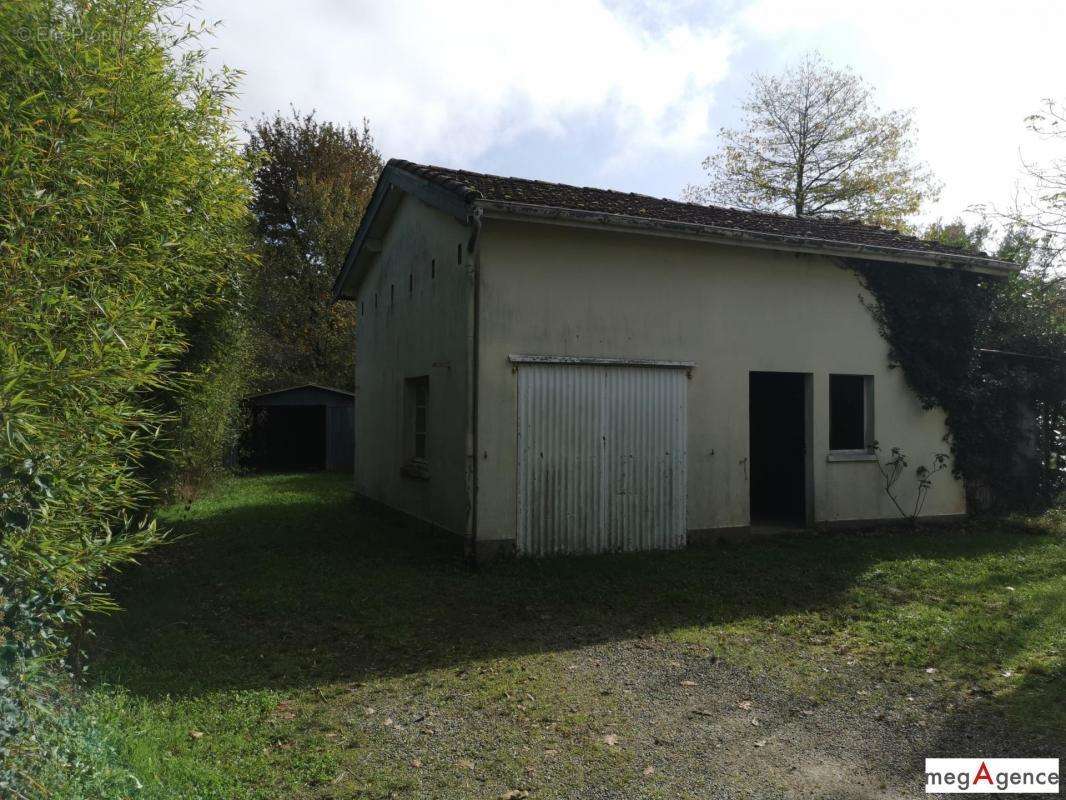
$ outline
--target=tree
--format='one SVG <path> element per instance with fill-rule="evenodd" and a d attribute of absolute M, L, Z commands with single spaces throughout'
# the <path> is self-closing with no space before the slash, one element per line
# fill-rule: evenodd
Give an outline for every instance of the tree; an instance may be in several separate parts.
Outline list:
<path fill-rule="evenodd" d="M 980 254 L 984 252 L 988 241 L 992 233 L 991 225 L 984 219 L 972 225 L 967 225 L 963 219 L 957 218 L 949 223 L 938 220 L 931 223 L 921 232 L 921 239 L 931 241 L 968 251 L 974 254 Z"/>
<path fill-rule="evenodd" d="M 350 389 L 353 382 L 352 359 L 356 313 L 353 304 L 332 305 L 331 288 L 372 192 L 382 165 L 366 120 L 360 129 L 316 121 L 313 113 L 301 116 L 294 110 L 289 118 L 277 113 L 254 124 L 245 153 L 256 166 L 252 207 L 262 265 L 253 304 L 258 369 L 257 382 L 263 389 L 311 381 Z"/>
<path fill-rule="evenodd" d="M 851 71 L 832 68 L 814 53 L 780 75 L 755 74 L 750 95 L 742 107 L 746 117 L 741 129 L 722 129 L 723 148 L 702 163 L 711 180 L 707 186 L 688 186 L 684 195 L 693 202 L 714 202 L 749 209 L 818 217 L 839 215 L 881 225 L 898 226 L 938 193 L 938 186 L 926 168 L 914 158 L 913 125 L 909 112 L 895 111 L 881 113 L 874 104 L 871 87 Z"/>
<path fill-rule="evenodd" d="M 1033 183 L 1024 203 L 1019 202 L 1010 218 L 1018 226 L 1038 231 L 1051 237 L 1049 244 L 1058 244 L 1060 250 L 1066 235 L 1066 156 L 1059 156 L 1044 164 L 1022 161 L 1022 167 Z M 1029 116 L 1026 120 L 1027 127 L 1039 138 L 1066 145 L 1066 110 L 1061 103 L 1053 99 L 1045 99 L 1042 110 Z"/>

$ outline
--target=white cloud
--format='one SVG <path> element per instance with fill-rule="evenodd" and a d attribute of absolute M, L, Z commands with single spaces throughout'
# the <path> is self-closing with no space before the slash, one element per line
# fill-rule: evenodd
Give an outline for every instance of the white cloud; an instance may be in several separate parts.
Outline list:
<path fill-rule="evenodd" d="M 876 87 L 885 108 L 914 108 L 921 155 L 945 183 L 944 196 L 931 215 L 953 216 L 975 202 L 1008 203 L 1019 175 L 1019 148 L 1027 157 L 1046 161 L 1048 150 L 1025 132 L 1023 118 L 1038 108 L 1042 97 L 1064 94 L 1058 55 L 1066 22 L 1066 3 L 1059 0 L 1010 3 L 973 0 L 896 0 L 890 3 L 849 0 L 524 0 L 303 0 L 201 0 L 203 17 L 224 20 L 214 43 L 216 59 L 247 71 L 238 108 L 245 119 L 293 105 L 304 111 L 316 108 L 323 119 L 356 123 L 367 116 L 384 155 L 541 177 L 675 196 L 686 182 L 703 180 L 698 164 L 714 147 L 717 127 L 734 123 L 744 86 L 730 70 L 776 70 L 813 47 L 835 63 L 851 65 Z"/>
<path fill-rule="evenodd" d="M 883 107 L 914 108 L 920 151 L 944 183 L 943 197 L 931 215 L 953 216 L 974 203 L 1008 204 L 1019 176 L 1019 149 L 1028 158 L 1046 159 L 1049 148 L 1025 132 L 1024 117 L 1038 109 L 1042 98 L 1065 93 L 1061 78 L 1061 37 L 1066 28 L 1066 2 L 1001 2 L 898 0 L 888 5 L 839 0 L 758 0 L 744 10 L 741 28 L 748 37 L 778 43 L 786 60 L 813 46 L 835 63 L 851 65 L 876 87 Z"/>
<path fill-rule="evenodd" d="M 492 0 L 349 3 L 321 2 L 206 0 L 200 5 L 203 17 L 226 21 L 216 34 L 217 59 L 247 72 L 238 109 L 245 119 L 292 104 L 305 111 L 315 107 L 329 120 L 357 122 L 366 115 L 384 154 L 468 166 L 489 149 L 535 133 L 564 140 L 585 125 L 603 126 L 603 141 L 625 142 L 626 154 L 600 153 L 601 158 L 632 158 L 656 149 L 705 151 L 710 134 L 708 114 L 716 84 L 726 75 L 734 44 L 729 32 L 677 21 L 655 31 L 599 0 L 523 3 Z"/>

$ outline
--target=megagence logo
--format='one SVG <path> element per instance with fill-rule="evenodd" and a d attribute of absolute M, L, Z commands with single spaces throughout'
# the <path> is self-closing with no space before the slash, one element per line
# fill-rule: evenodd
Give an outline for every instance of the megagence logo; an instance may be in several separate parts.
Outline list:
<path fill-rule="evenodd" d="M 1058 794 L 1060 781 L 1059 759 L 991 758 L 928 758 L 925 763 L 926 793 L 935 794 L 969 793 L 978 794 L 998 793 L 1003 794 Z"/>

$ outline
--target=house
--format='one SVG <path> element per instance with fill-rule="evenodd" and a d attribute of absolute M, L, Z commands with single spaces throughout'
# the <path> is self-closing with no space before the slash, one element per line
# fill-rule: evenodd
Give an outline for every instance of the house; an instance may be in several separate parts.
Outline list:
<path fill-rule="evenodd" d="M 1005 275 L 1015 266 L 859 223 L 799 218 L 696 205 L 632 194 L 488 175 L 392 160 L 385 167 L 334 288 L 336 298 L 357 303 L 359 321 L 355 355 L 356 413 L 355 487 L 360 494 L 465 537 L 480 559 L 504 552 L 532 555 L 681 547 L 702 538 L 741 534 L 781 525 L 846 525 L 895 517 L 870 445 L 900 446 L 916 466 L 944 449 L 945 421 L 940 410 L 923 410 L 898 369 L 889 369 L 888 348 L 862 301 L 864 292 L 846 259 L 876 260 L 885 269 L 963 269 Z M 964 487 L 947 471 L 937 474 L 924 513 L 944 520 L 965 513 Z M 902 497 L 913 497 L 915 478 L 909 473 L 897 485 Z"/>
<path fill-rule="evenodd" d="M 353 394 L 342 390 L 313 384 L 306 384 L 253 395 L 244 399 L 250 418 L 244 445 L 246 464 L 252 468 L 271 471 L 348 470 L 352 469 L 354 444 Z"/>

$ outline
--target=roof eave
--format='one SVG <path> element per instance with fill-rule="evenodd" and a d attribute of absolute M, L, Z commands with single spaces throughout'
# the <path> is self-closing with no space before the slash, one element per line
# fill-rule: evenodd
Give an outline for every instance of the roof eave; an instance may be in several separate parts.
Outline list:
<path fill-rule="evenodd" d="M 501 201 L 475 200 L 487 218 L 516 218 L 528 221 L 587 228 L 592 227 L 616 229 L 658 236 L 706 241 L 730 245 L 849 258 L 858 258 L 932 267 L 959 267 L 985 274 L 1003 276 L 1020 271 L 1021 267 L 1013 263 L 977 256 L 947 254 L 934 251 L 915 251 L 899 248 L 753 231 L 709 225 L 639 217 L 601 212 Z"/>
<path fill-rule="evenodd" d="M 333 300 L 354 299 L 376 251 L 371 234 L 384 210 L 395 207 L 387 202 L 394 187 L 462 221 L 468 221 L 475 206 L 487 217 L 514 219 L 574 227 L 608 229 L 658 236 L 798 253 L 807 253 L 839 258 L 864 259 L 940 268 L 953 267 L 1000 277 L 1021 271 L 1020 265 L 985 257 L 929 251 L 918 251 L 887 246 L 746 230 L 735 228 L 525 203 L 482 199 L 472 190 L 440 185 L 391 161 L 383 170 L 343 265 L 333 286 Z"/>

